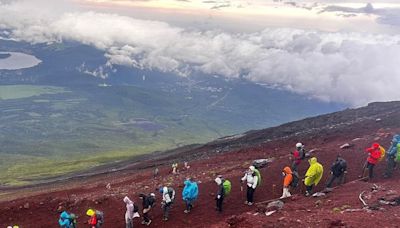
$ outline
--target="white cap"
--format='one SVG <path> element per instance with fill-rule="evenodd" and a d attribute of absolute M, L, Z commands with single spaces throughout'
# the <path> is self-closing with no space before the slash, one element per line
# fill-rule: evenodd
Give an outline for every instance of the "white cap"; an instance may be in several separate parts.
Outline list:
<path fill-rule="evenodd" d="M 250 166 L 249 169 L 250 171 L 254 172 L 255 170 L 255 166 Z"/>
<path fill-rule="evenodd" d="M 150 196 L 155 197 L 155 194 L 154 193 L 150 193 Z"/>
<path fill-rule="evenodd" d="M 300 148 L 303 147 L 303 144 L 299 142 L 296 144 L 296 148 Z"/>

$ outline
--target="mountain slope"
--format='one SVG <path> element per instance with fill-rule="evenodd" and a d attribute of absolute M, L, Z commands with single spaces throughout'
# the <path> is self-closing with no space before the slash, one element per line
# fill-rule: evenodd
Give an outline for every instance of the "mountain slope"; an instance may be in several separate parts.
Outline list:
<path fill-rule="evenodd" d="M 123 215 L 125 207 L 121 199 L 127 194 L 138 203 L 137 193 L 152 192 L 158 185 L 171 184 L 178 191 L 177 200 L 171 214 L 171 219 L 167 223 L 161 222 L 161 211 L 159 207 L 155 207 L 152 213 L 154 226 L 177 227 L 226 227 L 233 220 L 237 227 L 262 227 L 266 224 L 272 227 L 276 225 L 282 226 L 307 225 L 311 227 L 328 226 L 341 223 L 351 226 L 377 225 L 390 226 L 399 220 L 396 214 L 388 220 L 383 215 L 387 212 L 374 211 L 370 213 L 363 211 L 338 213 L 335 208 L 348 208 L 357 209 L 362 208 L 357 198 L 359 191 L 367 190 L 374 183 L 382 187 L 378 194 L 385 194 L 384 188 L 400 192 L 400 187 L 397 183 L 400 175 L 396 172 L 392 180 L 386 181 L 381 176 L 385 167 L 384 162 L 378 164 L 375 178 L 372 183 L 352 181 L 356 179 L 366 158 L 363 150 L 376 141 L 388 148 L 392 133 L 400 132 L 400 102 L 375 103 L 363 108 L 334 113 L 285 124 L 279 127 L 256 131 L 215 141 L 207 144 L 184 148 L 164 153 L 157 153 L 130 164 L 117 164 L 107 169 L 125 167 L 119 171 L 102 174 L 25 189 L 3 190 L 0 207 L 0 225 L 15 223 L 22 225 L 30 224 L 39 227 L 51 226 L 58 219 L 56 210 L 60 205 L 82 216 L 77 220 L 82 225 L 85 220 L 84 212 L 89 206 L 105 211 L 106 217 L 106 226 L 124 225 Z M 336 190 L 325 198 L 320 199 L 297 197 L 295 201 L 286 203 L 284 209 L 270 217 L 256 213 L 257 208 L 243 205 L 245 193 L 240 191 L 239 179 L 253 159 L 274 157 L 276 159 L 268 167 L 262 170 L 263 182 L 256 192 L 256 201 L 259 202 L 279 197 L 281 193 L 281 171 L 284 166 L 290 164 L 290 153 L 297 141 L 302 141 L 308 149 L 314 149 L 313 155 L 325 166 L 326 170 L 339 152 L 347 159 L 349 167 L 347 179 L 350 183 Z M 184 206 L 180 198 L 183 179 L 189 176 L 193 177 L 200 182 L 200 196 L 191 215 L 183 214 Z M 231 180 L 233 185 L 232 192 L 225 202 L 225 211 L 220 215 L 213 210 L 216 187 L 213 181 L 217 174 L 221 174 Z M 177 175 L 170 174 L 170 164 L 174 161 L 190 160 L 190 170 L 183 170 Z M 160 167 L 160 177 L 153 178 L 153 166 Z M 390 214 L 395 213 L 396 207 L 381 206 Z M 352 147 L 345 150 L 338 148 L 345 143 L 351 143 Z M 300 173 L 304 173 L 308 165 L 303 162 L 299 168 Z M 301 187 L 294 192 L 300 195 L 305 187 Z M 33 222 L 25 213 L 29 213 L 36 218 Z M 329 176 L 326 172 L 321 183 Z M 376 198 L 372 197 L 369 202 L 374 203 Z M 316 190 L 324 188 L 322 183 Z M 28 209 L 22 206 L 28 202 Z M 105 187 L 110 182 L 110 190 Z M 234 219 L 227 219 L 234 215 Z"/>

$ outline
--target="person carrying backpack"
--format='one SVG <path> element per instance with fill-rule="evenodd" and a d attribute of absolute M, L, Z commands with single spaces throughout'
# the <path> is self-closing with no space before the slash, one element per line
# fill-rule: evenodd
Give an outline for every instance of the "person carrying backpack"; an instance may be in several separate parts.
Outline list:
<path fill-rule="evenodd" d="M 281 199 L 286 198 L 291 196 L 291 192 L 290 194 L 289 189 L 292 183 L 293 179 L 293 177 L 292 170 L 288 166 L 284 168 L 282 174 L 284 176 L 283 187 L 283 193 L 281 197 L 280 197 Z"/>
<path fill-rule="evenodd" d="M 220 176 L 219 175 L 216 179 L 215 177 L 215 183 L 217 184 L 218 188 L 217 187 L 216 201 L 216 209 L 218 212 L 222 212 L 222 207 L 223 203 L 226 193 L 224 186 L 225 179 Z"/>
<path fill-rule="evenodd" d="M 125 216 L 126 228 L 133 228 L 133 219 L 137 217 L 141 217 L 139 215 L 137 206 L 135 205 L 133 201 L 130 200 L 128 196 L 125 196 L 123 200 L 123 201 L 126 205 L 126 211 Z"/>
<path fill-rule="evenodd" d="M 310 165 L 305 175 L 304 183 L 306 187 L 306 196 L 310 196 L 312 192 L 313 186 L 317 186 L 321 179 L 323 175 L 323 166 L 319 163 L 318 162 L 316 157 L 312 157 L 312 158 L 308 160 Z"/>
<path fill-rule="evenodd" d="M 249 206 L 253 205 L 254 201 L 254 193 L 257 186 L 259 182 L 259 173 L 258 169 L 257 172 L 254 166 L 250 166 L 248 170 L 245 174 L 242 178 L 241 177 L 242 184 L 245 180 L 247 184 L 247 192 L 245 204 L 249 205 Z"/>
<path fill-rule="evenodd" d="M 384 178 L 389 178 L 392 176 L 393 170 L 396 164 L 396 158 L 398 151 L 398 146 L 400 142 L 400 135 L 394 135 L 392 141 L 391 140 L 391 145 L 386 154 L 387 154 L 387 165 L 386 170 L 384 176 Z"/>
<path fill-rule="evenodd" d="M 155 195 L 154 193 L 150 193 L 148 196 L 142 193 L 139 196 L 141 200 L 142 199 L 143 214 L 143 218 L 142 225 L 146 225 L 148 226 L 150 225 L 152 221 L 150 218 L 150 212 L 153 207 L 154 207 L 155 201 Z"/>
<path fill-rule="evenodd" d="M 366 167 L 368 170 L 368 179 L 366 179 L 367 181 L 373 178 L 373 171 L 374 167 L 378 162 L 378 161 L 381 156 L 381 152 L 380 145 L 377 143 L 373 143 L 372 147 L 366 149 L 365 152 L 369 154 L 368 158 L 367 159 L 367 163 Z M 364 169 L 362 177 L 364 177 Z"/>
<path fill-rule="evenodd" d="M 306 156 L 306 152 L 303 144 L 299 142 L 300 143 L 296 143 L 296 150 L 292 153 L 293 157 L 293 161 L 292 164 L 291 169 L 293 172 L 297 172 L 298 170 L 298 166 L 299 166 L 301 162 Z"/>
<path fill-rule="evenodd" d="M 162 203 L 163 215 L 163 219 L 164 221 L 168 221 L 169 217 L 169 212 L 171 208 L 174 201 L 175 195 L 175 191 L 173 188 L 169 187 L 162 187 L 161 189 L 160 187 L 160 192 L 162 195 Z"/>
<path fill-rule="evenodd" d="M 68 214 L 68 212 L 64 211 L 60 214 L 59 223 L 60 227 L 63 228 L 75 228 L 76 226 L 76 216 L 73 214 Z"/>
<path fill-rule="evenodd" d="M 88 222 L 90 228 L 99 228 L 103 225 L 104 221 L 104 213 L 100 211 L 92 209 L 88 209 L 86 213 L 90 218 Z"/>
<path fill-rule="evenodd" d="M 183 212 L 185 213 L 189 213 L 193 207 L 193 202 L 197 199 L 198 195 L 198 187 L 197 183 L 190 178 L 189 178 L 183 182 L 185 186 L 182 192 L 182 197 L 186 205 L 186 210 Z"/>
<path fill-rule="evenodd" d="M 343 183 L 344 181 L 345 174 L 347 173 L 347 163 L 345 159 L 343 159 L 339 154 L 331 167 L 331 175 L 327 182 L 326 187 L 328 189 L 330 189 L 335 179 L 338 179 L 338 183 L 339 185 Z"/>

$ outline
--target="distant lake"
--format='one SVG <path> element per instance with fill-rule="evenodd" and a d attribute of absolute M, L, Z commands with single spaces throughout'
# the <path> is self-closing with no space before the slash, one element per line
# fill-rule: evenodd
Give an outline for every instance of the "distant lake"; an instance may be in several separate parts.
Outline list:
<path fill-rule="evenodd" d="M 33 67 L 37 65 L 43 61 L 40 60 L 32 55 L 16 52 L 0 52 L 0 70 L 15 70 Z"/>

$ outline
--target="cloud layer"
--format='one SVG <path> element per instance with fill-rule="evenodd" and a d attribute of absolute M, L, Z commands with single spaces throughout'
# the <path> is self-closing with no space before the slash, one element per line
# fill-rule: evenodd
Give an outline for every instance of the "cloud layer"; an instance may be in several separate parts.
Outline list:
<path fill-rule="evenodd" d="M 186 76 L 196 71 L 208 74 L 216 74 L 231 78 L 245 78 L 254 82 L 266 84 L 323 100 L 347 103 L 353 105 L 363 105 L 368 102 L 380 100 L 394 100 L 400 98 L 400 63 L 400 35 L 373 35 L 354 33 L 330 33 L 306 30 L 290 29 L 266 29 L 257 33 L 235 34 L 218 31 L 194 31 L 172 26 L 164 22 L 142 20 L 111 14 L 75 11 L 71 13 L 43 14 L 31 13 L 38 7 L 28 6 L 23 2 L 0 6 L 0 28 L 10 30 L 12 38 L 23 40 L 34 43 L 60 42 L 64 40 L 73 40 L 94 46 L 105 51 L 105 56 L 109 59 L 108 63 L 175 73 Z"/>

